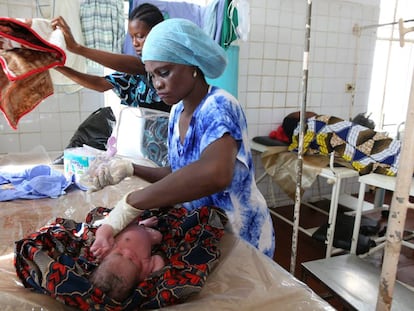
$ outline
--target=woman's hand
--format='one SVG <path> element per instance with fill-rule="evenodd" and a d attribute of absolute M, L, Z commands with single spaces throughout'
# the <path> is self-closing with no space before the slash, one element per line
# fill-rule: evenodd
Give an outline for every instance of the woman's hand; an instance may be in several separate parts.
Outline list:
<path fill-rule="evenodd" d="M 133 176 L 134 170 L 133 164 L 130 160 L 113 157 L 109 160 L 103 161 L 95 160 L 91 165 L 86 176 L 83 178 L 89 178 L 92 182 L 93 186 L 89 189 L 92 191 L 96 191 L 101 189 L 109 185 L 113 185 L 117 184 L 127 177 Z"/>
<path fill-rule="evenodd" d="M 55 29 L 59 28 L 64 36 L 66 44 L 66 48 L 71 52 L 77 53 L 75 52 L 81 47 L 76 41 L 73 35 L 69 26 L 66 22 L 63 17 L 59 16 L 59 17 L 55 18 L 51 21 L 51 25 L 53 29 Z"/>

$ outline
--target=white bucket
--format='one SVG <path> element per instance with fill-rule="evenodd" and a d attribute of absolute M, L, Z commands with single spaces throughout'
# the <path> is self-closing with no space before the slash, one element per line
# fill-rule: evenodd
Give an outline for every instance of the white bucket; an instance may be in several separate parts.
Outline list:
<path fill-rule="evenodd" d="M 78 182 L 80 178 L 89 168 L 91 164 L 95 159 L 98 155 L 103 153 L 102 151 L 88 146 L 71 148 L 64 150 L 64 174 L 66 178 L 71 179 L 73 178 L 73 181 Z"/>

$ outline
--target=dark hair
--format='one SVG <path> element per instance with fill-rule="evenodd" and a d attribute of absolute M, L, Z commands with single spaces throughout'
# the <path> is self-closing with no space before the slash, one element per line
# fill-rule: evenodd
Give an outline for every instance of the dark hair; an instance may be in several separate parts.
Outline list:
<path fill-rule="evenodd" d="M 127 279 L 117 274 L 117 272 L 112 270 L 117 268 L 109 265 L 111 264 L 104 260 L 92 273 L 89 279 L 93 286 L 98 288 L 104 293 L 111 298 L 117 301 L 121 302 L 130 296 L 138 283 L 138 280 L 134 279 Z"/>
<path fill-rule="evenodd" d="M 155 6 L 149 3 L 144 3 L 136 7 L 130 12 L 129 17 L 129 21 L 135 20 L 137 19 L 144 22 L 148 25 L 149 28 L 153 28 L 156 25 L 164 20 L 164 18 L 160 10 Z"/>

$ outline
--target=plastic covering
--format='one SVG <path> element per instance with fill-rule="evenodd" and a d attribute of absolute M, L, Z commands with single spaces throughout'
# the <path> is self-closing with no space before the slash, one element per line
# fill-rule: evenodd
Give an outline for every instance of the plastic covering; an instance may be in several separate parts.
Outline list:
<path fill-rule="evenodd" d="M 236 31 L 238 35 L 243 41 L 247 41 L 250 30 L 250 6 L 248 1 L 246 0 L 237 0 L 232 2 L 235 4 L 233 4 L 236 8 L 238 12 L 238 26 L 236 27 Z"/>
<path fill-rule="evenodd" d="M 276 263 L 230 233 L 226 233 L 221 243 L 222 251 L 222 256 L 219 263 L 210 275 L 202 291 L 185 303 L 163 309 L 167 310 L 274 310 L 280 308 L 284 310 L 334 310 L 331 306 L 314 293 L 309 287 L 295 278 Z M 109 186 L 100 191 L 92 193 L 87 193 L 75 188 L 57 199 L 19 200 L 0 203 L 0 225 L 2 229 L 0 236 L 0 299 L 3 310 L 41 310 L 45 311 L 74 310 L 48 296 L 32 292 L 22 286 L 16 275 L 13 264 L 14 252 L 14 241 L 18 240 L 57 217 L 71 218 L 78 221 L 82 221 L 88 212 L 95 207 L 100 206 L 111 207 L 126 193 L 134 189 L 145 187 L 147 183 L 137 178 L 129 178 L 114 186 Z M 41 148 L 26 154 L 12 154 L 0 156 L 0 165 L 23 165 L 46 164 L 50 163 L 49 157 Z M 55 166 L 56 169 L 63 169 L 63 166 Z"/>

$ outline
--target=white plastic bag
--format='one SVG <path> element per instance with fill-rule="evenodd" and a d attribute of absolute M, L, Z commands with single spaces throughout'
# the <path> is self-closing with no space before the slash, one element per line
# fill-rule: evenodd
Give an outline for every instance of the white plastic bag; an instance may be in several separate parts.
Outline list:
<path fill-rule="evenodd" d="M 236 31 L 238 35 L 243 41 L 247 41 L 250 30 L 250 8 L 249 4 L 247 0 L 234 0 L 233 4 L 237 10 L 238 16 L 238 25 L 236 29 Z"/>

